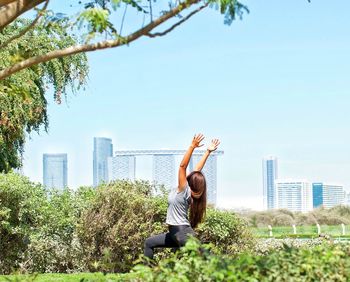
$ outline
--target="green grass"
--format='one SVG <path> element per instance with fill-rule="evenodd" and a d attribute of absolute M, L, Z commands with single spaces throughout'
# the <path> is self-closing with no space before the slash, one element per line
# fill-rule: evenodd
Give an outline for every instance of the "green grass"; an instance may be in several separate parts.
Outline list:
<path fill-rule="evenodd" d="M 309 238 L 318 237 L 316 224 L 311 226 L 297 226 L 296 228 L 297 234 L 295 235 L 293 234 L 293 230 L 292 226 L 282 226 L 272 227 L 273 237 L 281 237 L 283 238 L 288 237 L 292 237 Z M 329 235 L 333 237 L 350 237 L 350 225 L 345 225 L 345 236 L 342 236 L 342 230 L 340 225 L 331 226 L 329 225 L 321 225 L 321 233 Z M 266 226 L 262 228 L 252 228 L 253 234 L 258 237 L 261 238 L 269 237 L 269 230 Z"/>
<path fill-rule="evenodd" d="M 17 282 L 48 282 L 54 281 L 67 282 L 74 282 L 78 281 L 85 282 L 98 282 L 121 281 L 122 275 L 118 274 L 109 274 L 105 275 L 101 273 L 85 273 L 63 274 L 56 273 L 54 274 L 43 274 L 21 275 L 0 275 L 0 282 L 6 281 Z"/>

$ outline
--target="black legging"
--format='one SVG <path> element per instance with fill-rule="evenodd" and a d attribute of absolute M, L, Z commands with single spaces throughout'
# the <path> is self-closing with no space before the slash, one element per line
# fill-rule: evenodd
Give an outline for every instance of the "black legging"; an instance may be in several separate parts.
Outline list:
<path fill-rule="evenodd" d="M 169 232 L 153 236 L 146 239 L 144 246 L 144 255 L 151 259 L 153 259 L 154 248 L 178 248 L 185 245 L 187 239 L 190 235 L 194 236 L 195 233 L 191 227 L 186 225 L 181 225 L 177 226 L 169 226 Z"/>

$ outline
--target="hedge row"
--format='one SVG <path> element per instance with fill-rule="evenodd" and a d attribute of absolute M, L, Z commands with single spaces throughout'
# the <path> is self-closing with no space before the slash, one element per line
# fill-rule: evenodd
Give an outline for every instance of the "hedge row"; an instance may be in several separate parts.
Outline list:
<path fill-rule="evenodd" d="M 128 272 L 133 265 L 133 261 L 142 253 L 144 240 L 150 235 L 166 231 L 165 219 L 167 206 L 166 193 L 161 191 L 155 191 L 154 187 L 146 182 L 136 182 L 120 181 L 106 185 L 102 185 L 96 189 L 91 187 L 83 187 L 75 191 L 67 189 L 63 191 L 47 191 L 40 185 L 32 183 L 25 177 L 13 173 L 8 174 L 0 174 L 0 273 L 6 274 L 18 271 L 24 273 L 43 272 L 56 272 L 65 273 L 91 271 L 116 272 Z M 244 221 L 232 213 L 210 209 L 207 213 L 206 221 L 197 229 L 197 236 L 200 240 L 213 242 L 223 253 L 234 254 L 253 248 L 254 241 Z M 168 252 L 161 252 L 156 256 L 160 259 L 168 256 Z"/>

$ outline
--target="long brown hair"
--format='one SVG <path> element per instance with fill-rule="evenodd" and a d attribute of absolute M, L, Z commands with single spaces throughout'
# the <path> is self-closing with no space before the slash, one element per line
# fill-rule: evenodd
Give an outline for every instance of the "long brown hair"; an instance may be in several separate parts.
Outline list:
<path fill-rule="evenodd" d="M 207 200 L 207 196 L 206 181 L 204 175 L 199 171 L 192 171 L 187 177 L 187 181 L 190 187 L 191 191 L 191 197 L 192 199 L 190 209 L 190 222 L 192 227 L 195 228 L 204 218 L 206 211 Z"/>

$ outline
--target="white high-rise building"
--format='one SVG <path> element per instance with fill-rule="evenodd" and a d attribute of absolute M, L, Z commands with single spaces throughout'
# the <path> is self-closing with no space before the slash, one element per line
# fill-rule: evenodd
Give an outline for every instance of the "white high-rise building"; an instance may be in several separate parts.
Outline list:
<path fill-rule="evenodd" d="M 67 187 L 67 154 L 43 154 L 43 185 L 48 188 L 53 188 L 62 189 Z"/>
<path fill-rule="evenodd" d="M 345 192 L 344 206 L 345 205 L 350 206 L 350 192 Z"/>
<path fill-rule="evenodd" d="M 115 180 L 129 180 L 133 181 L 135 180 L 135 176 L 136 160 L 135 156 L 120 156 L 116 155 L 118 156 L 110 157 L 108 159 L 108 181 Z"/>
<path fill-rule="evenodd" d="M 344 190 L 343 185 L 331 184 L 323 183 L 323 207 L 328 208 L 335 207 L 333 206 L 344 204 L 345 200 L 345 194 Z"/>
<path fill-rule="evenodd" d="M 295 180 L 291 179 L 285 180 L 279 180 L 279 179 L 275 181 L 276 193 L 276 209 L 286 209 L 295 212 L 306 212 L 311 211 L 313 207 L 312 196 L 312 192 L 311 185 L 308 181 L 304 180 Z"/>
<path fill-rule="evenodd" d="M 93 162 L 93 183 L 94 187 L 98 186 L 100 183 L 109 181 L 108 180 L 108 169 L 107 165 L 108 161 L 108 157 L 112 157 L 113 153 L 113 149 L 112 140 L 108 138 L 100 137 L 95 137 L 94 139 Z"/>
<path fill-rule="evenodd" d="M 263 199 L 264 209 L 274 209 L 276 206 L 276 198 L 275 200 L 276 192 L 275 181 L 278 177 L 278 163 L 277 158 L 273 156 L 268 156 L 270 157 L 263 158 L 262 164 L 263 172 Z"/>

